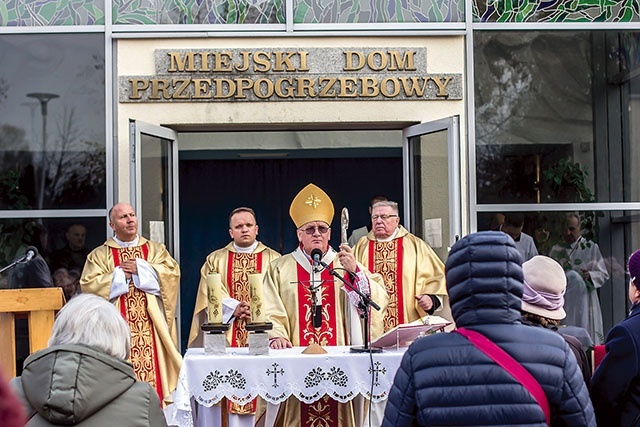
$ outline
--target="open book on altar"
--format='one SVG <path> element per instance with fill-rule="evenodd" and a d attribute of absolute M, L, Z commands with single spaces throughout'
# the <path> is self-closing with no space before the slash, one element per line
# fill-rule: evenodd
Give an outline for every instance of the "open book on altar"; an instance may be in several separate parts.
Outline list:
<path fill-rule="evenodd" d="M 440 331 L 442 330 L 453 322 L 439 316 L 429 315 L 410 323 L 398 325 L 381 336 L 371 343 L 371 346 L 385 348 L 397 348 L 410 345 L 415 340 L 423 336 Z"/>

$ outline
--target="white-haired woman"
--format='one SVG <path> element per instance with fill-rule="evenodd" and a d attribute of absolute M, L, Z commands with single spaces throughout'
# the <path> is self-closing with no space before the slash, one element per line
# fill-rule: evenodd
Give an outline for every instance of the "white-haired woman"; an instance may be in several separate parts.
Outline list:
<path fill-rule="evenodd" d="M 48 347 L 29 356 L 25 361 L 22 376 L 12 379 L 12 385 L 23 401 L 29 420 L 25 426 L 89 426 L 93 427 L 108 426 L 167 426 L 157 393 L 149 384 L 137 381 L 131 364 L 127 360 L 130 349 L 130 334 L 127 324 L 114 306 L 102 298 L 89 294 L 81 294 L 69 301 L 57 315 Z"/>

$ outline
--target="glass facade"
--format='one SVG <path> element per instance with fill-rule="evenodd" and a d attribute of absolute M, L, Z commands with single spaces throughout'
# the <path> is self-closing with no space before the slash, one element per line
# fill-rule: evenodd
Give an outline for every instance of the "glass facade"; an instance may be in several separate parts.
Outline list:
<path fill-rule="evenodd" d="M 87 217 L 85 212 L 105 210 L 107 195 L 105 72 L 104 33 L 30 34 L 4 34 L 0 39 L 0 215 L 0 266 L 6 266 L 28 246 L 35 246 L 45 259 L 56 249 L 64 244 L 65 231 L 73 223 L 83 224 L 88 237 L 87 245 L 95 246 L 103 241 L 106 227 L 105 216 Z M 0 287 L 6 286 L 7 275 L 0 278 Z"/>
<path fill-rule="evenodd" d="M 239 29 L 257 39 L 265 27 L 282 37 L 304 35 L 313 24 L 314 37 L 347 27 L 353 37 L 367 37 L 375 44 L 384 45 L 390 27 L 394 38 L 401 39 L 405 25 L 411 38 L 463 34 L 470 42 L 466 72 L 474 76 L 464 96 L 474 98 L 461 133 L 471 136 L 465 148 L 471 162 L 461 165 L 469 182 L 467 231 L 490 229 L 497 213 L 524 212 L 524 229 L 535 237 L 538 251 L 544 254 L 559 235 L 562 222 L 568 212 L 579 211 L 583 230 L 599 246 L 610 269 L 610 279 L 600 292 L 606 329 L 625 316 L 626 284 L 617 279 L 618 268 L 640 243 L 634 239 L 640 219 L 640 186 L 631 171 L 640 160 L 640 68 L 640 33 L 633 30 L 640 17 L 636 2 L 557 1 L 473 1 L 470 5 L 461 0 L 360 1 L 258 0 L 144 0 L 133 2 L 119 0 L 7 1 L 0 8 L 0 241 L 4 266 L 26 245 L 37 245 L 45 254 L 62 245 L 67 226 L 81 221 L 87 229 L 87 246 L 100 244 L 107 233 L 106 212 L 116 194 L 112 172 L 127 159 L 113 159 L 114 101 L 110 82 L 117 81 L 117 59 L 111 56 L 121 33 L 128 38 L 167 38 L 178 32 L 206 31 L 208 36 L 224 36 Z"/>
<path fill-rule="evenodd" d="M 533 237 L 538 253 L 551 255 L 553 247 L 563 244 L 566 215 L 578 210 L 579 226 L 584 238 L 599 245 L 609 276 L 604 285 L 598 290 L 606 330 L 624 318 L 629 303 L 626 292 L 627 283 L 619 273 L 624 270 L 627 257 L 638 247 L 637 226 L 640 219 L 633 211 L 640 200 L 640 191 L 632 169 L 639 159 L 638 94 L 638 36 L 630 31 L 474 31 L 475 129 L 475 163 L 477 230 L 496 229 L 504 212 L 524 216 L 523 230 Z"/>
<path fill-rule="evenodd" d="M 13 34 L 0 37 L 0 172 L 0 185 L 4 187 L 0 197 L 0 210 L 25 209 L 86 209 L 105 208 L 106 184 L 105 141 L 105 109 L 104 36 L 100 34 Z"/>
<path fill-rule="evenodd" d="M 598 200 L 594 185 L 595 176 L 593 66 L 591 32 L 530 32 L 478 32 L 474 37 L 476 121 L 477 197 L 479 203 L 522 203 L 593 202 Z"/>

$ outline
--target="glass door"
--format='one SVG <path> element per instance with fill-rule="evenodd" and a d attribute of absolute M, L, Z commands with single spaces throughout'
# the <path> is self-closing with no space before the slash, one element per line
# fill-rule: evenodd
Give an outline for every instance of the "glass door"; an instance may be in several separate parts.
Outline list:
<path fill-rule="evenodd" d="M 178 158 L 177 133 L 170 129 L 130 119 L 130 139 L 131 161 L 130 167 L 131 181 L 131 203 L 137 213 L 139 224 L 139 233 L 150 240 L 163 243 L 176 261 L 180 263 L 179 245 L 178 200 Z M 180 296 L 178 295 L 175 324 L 180 325 L 181 316 L 180 303 Z M 179 344 L 181 331 L 178 325 L 178 342 Z"/>
<path fill-rule="evenodd" d="M 404 223 L 411 232 L 426 241 L 445 263 L 449 249 L 461 235 L 459 135 L 459 118 L 455 116 L 435 121 L 411 126 L 403 130 L 404 143 L 403 148 L 403 158 L 405 174 L 404 181 Z"/>
<path fill-rule="evenodd" d="M 139 221 L 140 233 L 151 240 L 165 244 L 170 254 L 179 262 L 178 209 L 178 158 L 177 133 L 170 129 L 141 122 L 134 120 L 130 120 L 132 196 L 132 204 L 136 211 Z"/>

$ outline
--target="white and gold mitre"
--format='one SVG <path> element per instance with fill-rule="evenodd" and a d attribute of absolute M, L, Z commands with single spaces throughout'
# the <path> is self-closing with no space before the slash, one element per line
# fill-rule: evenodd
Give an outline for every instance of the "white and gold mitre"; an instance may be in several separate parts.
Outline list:
<path fill-rule="evenodd" d="M 291 204 L 289 213 L 297 228 L 309 222 L 316 221 L 322 221 L 330 225 L 334 215 L 334 207 L 332 202 L 328 195 L 321 189 L 315 185 L 310 183 L 299 192 L 293 200 Z"/>

